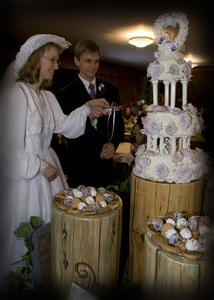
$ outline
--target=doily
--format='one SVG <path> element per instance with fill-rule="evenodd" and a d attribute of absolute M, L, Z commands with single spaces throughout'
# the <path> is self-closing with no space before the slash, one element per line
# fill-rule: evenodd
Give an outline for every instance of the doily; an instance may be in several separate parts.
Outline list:
<path fill-rule="evenodd" d="M 170 48 L 172 51 L 179 50 L 184 43 L 188 34 L 188 25 L 189 23 L 185 15 L 181 12 L 175 12 L 171 13 L 167 13 L 158 17 L 154 24 L 153 30 L 154 34 L 154 39 L 157 45 L 161 48 Z M 176 25 L 177 23 L 179 26 L 179 30 L 178 34 L 174 39 L 173 37 L 169 38 L 166 37 L 163 32 L 163 28 L 170 26 L 175 29 Z"/>

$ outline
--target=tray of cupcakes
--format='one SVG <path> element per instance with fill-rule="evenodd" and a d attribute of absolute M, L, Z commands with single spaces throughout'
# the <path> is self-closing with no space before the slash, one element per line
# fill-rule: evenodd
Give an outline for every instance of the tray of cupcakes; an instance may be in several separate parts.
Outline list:
<path fill-rule="evenodd" d="M 91 215 L 107 213 L 121 206 L 122 206 L 122 200 L 117 194 L 112 191 L 110 191 L 103 187 L 98 188 L 92 187 L 87 187 L 83 185 L 80 185 L 76 188 L 70 188 L 63 191 L 54 196 L 54 202 L 57 207 L 70 213 L 79 214 L 87 214 Z"/>
<path fill-rule="evenodd" d="M 187 258 L 198 259 L 204 258 L 209 259 L 214 258 L 214 220 L 207 215 L 201 216 L 196 215 L 192 213 L 173 211 L 175 212 L 167 212 L 165 215 L 152 220 L 153 221 L 147 223 L 146 230 L 147 234 L 152 241 L 159 246 L 164 250 Z"/>

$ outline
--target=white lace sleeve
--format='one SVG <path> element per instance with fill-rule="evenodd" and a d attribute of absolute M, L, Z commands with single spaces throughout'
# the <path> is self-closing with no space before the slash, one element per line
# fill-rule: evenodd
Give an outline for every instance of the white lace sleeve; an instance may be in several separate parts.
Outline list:
<path fill-rule="evenodd" d="M 51 105 L 54 113 L 55 121 L 55 133 L 59 133 L 64 135 L 68 138 L 76 138 L 83 134 L 85 130 L 87 117 L 90 113 L 91 109 L 88 105 L 84 105 L 80 107 L 75 110 L 68 116 L 63 113 L 61 108 L 58 102 L 55 97 L 52 93 L 48 92 L 48 97 L 51 98 Z"/>

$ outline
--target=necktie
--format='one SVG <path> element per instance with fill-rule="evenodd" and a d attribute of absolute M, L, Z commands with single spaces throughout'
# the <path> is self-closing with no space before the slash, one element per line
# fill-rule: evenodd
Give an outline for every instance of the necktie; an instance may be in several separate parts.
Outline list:
<path fill-rule="evenodd" d="M 91 99 L 95 99 L 96 97 L 94 89 L 94 86 L 91 82 L 89 86 L 90 90 L 90 93 Z"/>

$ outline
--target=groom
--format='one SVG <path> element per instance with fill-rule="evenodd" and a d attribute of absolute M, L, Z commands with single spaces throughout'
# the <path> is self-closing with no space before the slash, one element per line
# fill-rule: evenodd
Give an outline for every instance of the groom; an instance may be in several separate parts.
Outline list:
<path fill-rule="evenodd" d="M 115 113 L 115 124 L 112 128 L 113 120 L 112 114 L 108 123 L 108 116 L 102 116 L 92 123 L 88 117 L 85 133 L 77 139 L 67 139 L 67 170 L 64 171 L 68 177 L 68 183 L 70 187 L 76 187 L 81 184 L 88 186 L 93 186 L 97 187 L 110 185 L 115 183 L 115 177 L 113 165 L 113 156 L 119 144 L 123 137 L 124 129 L 121 111 Z M 61 106 L 64 113 L 67 114 L 79 107 L 89 100 L 96 98 L 105 98 L 110 104 L 115 103 L 120 106 L 120 99 L 118 89 L 114 86 L 106 82 L 99 80 L 96 76 L 99 66 L 101 52 L 99 47 L 94 41 L 88 40 L 80 40 L 76 46 L 74 52 L 74 61 L 79 69 L 78 77 L 64 88 L 60 90 L 56 96 Z M 113 131 L 112 139 L 110 139 Z M 93 86 L 90 85 L 92 82 Z"/>

